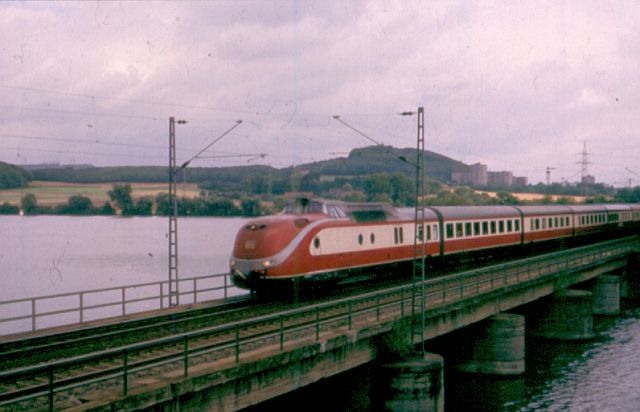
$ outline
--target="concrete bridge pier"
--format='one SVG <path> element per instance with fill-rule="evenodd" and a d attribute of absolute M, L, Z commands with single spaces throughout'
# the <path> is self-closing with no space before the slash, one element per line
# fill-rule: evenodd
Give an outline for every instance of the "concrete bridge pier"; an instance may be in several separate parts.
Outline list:
<path fill-rule="evenodd" d="M 622 271 L 620 279 L 621 284 L 620 285 L 621 295 L 623 298 L 640 299 L 640 259 L 637 253 L 629 256 L 627 266 Z"/>
<path fill-rule="evenodd" d="M 405 411 L 414 412 L 444 412 L 444 362 L 441 356 L 428 352 L 424 357 L 380 365 L 377 373 L 378 381 L 375 386 L 377 391 L 373 395 L 375 404 L 379 406 L 381 410 L 397 412 Z"/>
<path fill-rule="evenodd" d="M 596 278 L 593 290 L 593 314 L 598 315 L 616 315 L 620 313 L 620 277 L 613 275 L 601 275 Z"/>
<path fill-rule="evenodd" d="M 573 340 L 590 339 L 594 337 L 593 326 L 593 297 L 591 292 L 580 290 L 565 289 L 557 292 L 541 303 L 541 309 L 537 310 L 527 321 L 532 335 L 538 337 L 562 340 Z"/>
<path fill-rule="evenodd" d="M 499 313 L 477 324 L 465 329 L 463 333 L 456 334 L 457 339 L 461 339 L 461 347 L 459 352 L 454 355 L 456 358 L 454 367 L 457 371 L 508 376 L 519 375 L 525 373 L 525 318 L 521 315 L 505 313 Z"/>

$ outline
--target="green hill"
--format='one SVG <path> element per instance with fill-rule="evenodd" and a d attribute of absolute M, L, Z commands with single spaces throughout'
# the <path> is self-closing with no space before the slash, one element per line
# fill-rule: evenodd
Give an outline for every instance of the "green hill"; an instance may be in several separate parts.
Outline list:
<path fill-rule="evenodd" d="M 185 176 L 180 176 L 179 180 L 194 183 L 213 183 L 221 188 L 234 188 L 256 177 L 268 176 L 272 179 L 290 180 L 298 173 L 329 177 L 346 177 L 363 176 L 378 173 L 402 173 L 410 177 L 415 177 L 416 149 L 398 149 L 388 146 L 371 146 L 352 150 L 348 157 L 320 161 L 287 168 L 277 169 L 270 166 L 262 166 L 258 165 L 208 168 L 192 167 L 185 169 Z M 149 182 L 166 182 L 168 178 L 167 168 L 162 166 L 124 166 L 120 167 L 101 167 L 77 169 L 70 167 L 32 170 L 34 179 L 39 180 L 75 183 Z M 448 182 L 453 171 L 467 170 L 465 164 L 427 150 L 424 157 L 426 174 L 431 179 L 443 182 Z"/>
<path fill-rule="evenodd" d="M 0 161 L 0 189 L 7 189 L 25 187 L 32 178 L 31 174 L 19 167 L 6 163 Z"/>

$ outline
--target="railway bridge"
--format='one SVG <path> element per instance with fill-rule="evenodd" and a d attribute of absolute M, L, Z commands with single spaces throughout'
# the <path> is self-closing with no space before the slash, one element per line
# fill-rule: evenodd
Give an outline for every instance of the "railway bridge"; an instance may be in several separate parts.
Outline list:
<path fill-rule="evenodd" d="M 69 358 L 4 370 L 0 374 L 0 410 L 59 410 L 236 410 L 260 403 L 368 363 L 378 360 L 386 378 L 375 395 L 389 409 L 444 410 L 442 356 L 414 350 L 425 341 L 452 338 L 445 360 L 468 372 L 511 375 L 524 373 L 525 333 L 555 339 L 584 339 L 592 336 L 592 314 L 617 314 L 620 296 L 635 297 L 640 295 L 638 264 L 639 239 L 635 236 L 547 254 L 387 288 L 317 304 L 302 305 L 291 309 L 278 308 L 255 315 L 248 308 L 234 321 L 97 351 Z M 401 358 L 417 352 L 418 358 Z"/>

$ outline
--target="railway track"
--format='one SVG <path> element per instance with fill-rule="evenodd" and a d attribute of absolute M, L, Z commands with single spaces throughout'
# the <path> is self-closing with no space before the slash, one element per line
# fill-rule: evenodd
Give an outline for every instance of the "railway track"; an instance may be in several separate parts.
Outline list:
<path fill-rule="evenodd" d="M 152 340 L 66 359 L 50 362 L 49 367 L 30 366 L 0 374 L 0 410 L 4 402 L 12 401 L 11 410 L 46 410 L 49 404 L 55 404 L 57 409 L 75 406 L 109 392 L 126 393 L 137 386 L 149 384 L 158 376 L 184 370 L 199 364 L 229 359 L 239 361 L 240 352 L 244 353 L 270 346 L 282 346 L 288 341 L 295 339 L 316 338 L 320 333 L 337 327 L 350 325 L 357 318 L 346 315 L 360 312 L 375 305 L 379 306 L 389 300 L 398 299 L 393 293 L 382 299 L 377 295 L 354 303 L 350 301 L 335 305 L 321 304 L 314 310 L 293 309 L 293 313 L 281 316 L 267 314 L 242 321 L 226 322 L 200 330 Z M 8 374 L 12 374 L 13 382 L 6 379 Z"/>
<path fill-rule="evenodd" d="M 381 287 L 399 284 L 407 279 L 387 279 L 356 288 L 345 287 L 329 295 L 327 291 L 323 291 L 307 300 L 296 303 L 284 300 L 266 301 L 245 296 L 236 297 L 230 303 L 229 299 L 209 302 L 206 307 L 167 314 L 167 313 L 141 318 L 137 316 L 123 321 L 113 320 L 107 323 L 99 321 L 97 325 L 85 327 L 63 332 L 39 333 L 17 338 L 10 336 L 0 337 L 0 371 L 24 367 L 120 347 L 143 341 L 161 338 L 204 328 L 233 322 L 247 318 L 249 313 L 253 317 L 271 313 L 278 310 L 282 310 L 284 306 L 291 309 L 299 306 L 323 302 L 328 300 L 368 291 Z"/>
<path fill-rule="evenodd" d="M 321 297 L 317 301 L 286 305 L 288 310 L 284 311 L 283 302 L 269 303 L 241 300 L 231 305 L 194 310 L 186 314 L 165 315 L 125 325 L 119 324 L 78 331 L 70 334 L 42 337 L 15 343 L 5 342 L 0 347 L 0 358 L 3 362 L 0 374 L 0 410 L 46 410 L 53 405 L 58 409 L 75 406 L 107 394 L 126 394 L 136 387 L 153 383 L 160 376 L 187 376 L 189 369 L 199 364 L 224 361 L 238 364 L 241 355 L 257 349 L 279 345 L 280 349 L 291 340 L 317 339 L 325 331 L 341 327 L 349 327 L 363 318 L 374 316 L 378 319 L 390 310 L 405 313 L 412 304 L 410 281 L 403 284 L 387 287 L 388 291 L 368 292 L 359 289 L 357 298 L 333 295 Z M 464 298 L 468 293 L 478 293 L 509 284 L 511 279 L 519 280 L 519 273 L 514 273 L 497 280 L 485 273 L 469 280 L 461 280 L 447 287 L 445 281 L 439 289 L 431 286 L 429 299 L 445 304 L 454 299 Z M 344 289 L 343 295 L 355 294 L 354 289 Z M 369 288 L 381 288 L 378 283 Z"/>

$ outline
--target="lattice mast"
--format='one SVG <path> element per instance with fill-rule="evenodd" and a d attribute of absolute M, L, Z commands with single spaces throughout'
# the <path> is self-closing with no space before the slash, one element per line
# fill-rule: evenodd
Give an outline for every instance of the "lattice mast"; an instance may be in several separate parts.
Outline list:
<path fill-rule="evenodd" d="M 175 122 L 174 117 L 170 117 L 169 122 L 169 214 L 169 233 L 168 270 L 169 274 L 168 285 L 168 303 L 169 307 L 175 306 L 179 305 L 178 270 L 178 248 L 177 225 L 177 209 L 176 176 L 177 172 L 176 159 Z"/>
<path fill-rule="evenodd" d="M 421 283 L 420 290 L 421 295 L 420 302 L 420 307 L 421 319 L 419 333 L 413 333 L 414 337 L 417 335 L 422 343 L 422 352 L 425 352 L 424 340 L 422 336 L 426 326 L 425 315 L 426 304 L 425 299 L 425 258 L 426 252 L 425 213 L 425 171 L 424 164 L 425 142 L 424 108 L 419 106 L 417 116 L 416 184 L 416 191 L 414 221 L 414 254 L 413 269 L 414 291 L 412 309 L 412 314 L 415 320 L 415 294 L 417 291 L 415 285 L 416 279 L 420 279 Z"/>

